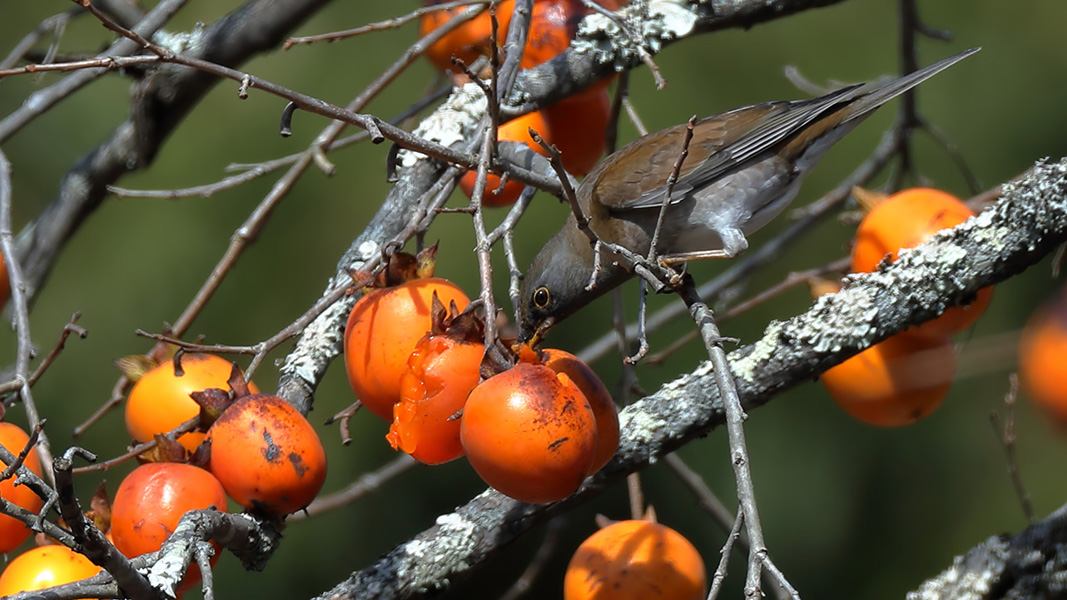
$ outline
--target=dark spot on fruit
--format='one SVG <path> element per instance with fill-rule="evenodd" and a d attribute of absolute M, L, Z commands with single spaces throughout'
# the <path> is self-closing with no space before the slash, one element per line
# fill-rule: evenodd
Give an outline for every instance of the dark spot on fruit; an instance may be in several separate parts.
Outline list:
<path fill-rule="evenodd" d="M 548 446 L 548 449 L 552 451 L 556 451 L 560 446 L 569 440 L 569 436 L 565 436 L 554 441 Z"/>
<path fill-rule="evenodd" d="M 294 469 L 298 475 L 302 477 L 310 468 L 304 463 L 300 454 L 295 452 L 291 452 L 288 457 Z"/>
<path fill-rule="evenodd" d="M 263 436 L 266 446 L 263 450 L 263 454 L 267 461 L 272 463 L 278 461 L 281 451 L 274 443 L 271 435 L 269 431 L 264 430 Z"/>

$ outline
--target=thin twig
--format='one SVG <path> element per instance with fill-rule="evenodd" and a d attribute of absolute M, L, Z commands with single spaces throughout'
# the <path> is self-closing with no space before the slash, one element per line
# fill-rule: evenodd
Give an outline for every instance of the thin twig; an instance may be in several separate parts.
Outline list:
<path fill-rule="evenodd" d="M 739 514 L 744 516 L 745 528 L 750 540 L 749 560 L 744 592 L 747 599 L 762 596 L 759 585 L 763 563 L 769 559 L 762 532 L 752 480 L 750 461 L 742 422 L 748 417 L 742 409 L 733 378 L 720 341 L 720 335 L 711 311 L 698 295 L 690 279 L 677 291 L 689 308 L 691 316 L 700 330 L 711 361 L 716 383 L 726 416 L 726 422 L 729 441 L 731 463 L 734 470 L 740 507 Z"/>
<path fill-rule="evenodd" d="M 1029 495 L 1020 473 L 1016 449 L 1015 416 L 1015 408 L 1018 391 L 1018 376 L 1013 373 L 1009 378 L 1009 390 L 1005 395 L 1004 402 L 1005 414 L 1002 418 L 999 412 L 991 412 L 990 417 L 991 423 L 1005 453 L 1009 477 L 1028 525 L 1033 525 L 1036 521 L 1033 506 Z"/>
<path fill-rule="evenodd" d="M 485 6 L 493 0 L 452 0 L 454 1 L 435 5 L 422 7 L 408 14 L 379 22 L 371 23 L 352 29 L 299 37 L 290 37 L 283 43 L 282 50 L 289 50 L 292 46 L 304 44 L 309 45 L 320 41 L 334 42 L 372 32 L 397 28 L 426 14 L 475 4 L 483 6 L 482 10 L 476 11 L 466 11 L 453 16 L 442 28 L 458 19 L 457 23 L 447 30 L 453 30 L 481 13 Z"/>
<path fill-rule="evenodd" d="M 364 474 L 340 491 L 319 497 L 301 513 L 290 515 L 287 520 L 291 522 L 318 516 L 330 511 L 350 504 L 362 497 L 377 490 L 390 480 L 419 464 L 410 455 L 403 453 L 385 465 L 374 471 Z"/>

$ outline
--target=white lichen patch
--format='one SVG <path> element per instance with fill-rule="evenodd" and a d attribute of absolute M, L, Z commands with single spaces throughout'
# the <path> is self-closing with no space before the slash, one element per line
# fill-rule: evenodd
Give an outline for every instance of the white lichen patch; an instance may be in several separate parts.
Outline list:
<path fill-rule="evenodd" d="M 471 521 L 456 513 L 443 514 L 436 519 L 436 524 L 446 530 L 457 533 L 466 539 L 472 538 L 476 530 L 476 525 Z"/>
<path fill-rule="evenodd" d="M 731 370 L 735 377 L 749 382 L 755 377 L 755 369 L 768 361 L 778 349 L 778 338 L 784 324 L 773 319 L 766 328 L 763 337 L 751 345 L 752 350 L 745 358 L 736 359 L 732 357 L 730 361 Z"/>
<path fill-rule="evenodd" d="M 328 308 L 303 330 L 297 348 L 285 357 L 280 370 L 284 374 L 289 374 L 313 385 L 320 376 L 320 366 L 324 361 L 324 357 L 334 356 L 343 336 L 343 327 L 336 327 L 336 323 L 344 323 L 351 304 L 340 300 Z"/>
<path fill-rule="evenodd" d="M 147 580 L 152 587 L 162 590 L 170 598 L 177 597 L 174 590 L 183 577 L 182 557 L 176 553 L 169 553 L 159 559 L 145 573 Z"/>
<path fill-rule="evenodd" d="M 692 32 L 698 20 L 698 3 L 685 0 L 636 0 L 616 13 L 616 18 L 622 21 L 622 28 L 617 20 L 595 13 L 588 15 L 580 24 L 577 38 L 572 43 L 575 52 L 593 54 L 597 61 L 602 63 L 611 62 L 618 70 L 638 60 L 640 53 L 636 43 L 641 43 L 649 53 L 656 54 L 662 47 L 664 42 L 684 37 Z"/>
<path fill-rule="evenodd" d="M 155 43 L 168 49 L 177 54 L 192 52 L 197 50 L 202 45 L 202 41 L 206 30 L 205 24 L 201 22 L 196 24 L 191 31 L 171 33 L 162 29 L 153 34 L 151 40 Z"/>
<path fill-rule="evenodd" d="M 401 547 L 404 560 L 398 562 L 398 577 L 407 578 L 406 572 L 410 570 L 433 570 L 438 567 L 447 570 L 461 570 L 469 567 L 465 561 L 456 562 L 456 557 L 469 557 L 477 542 L 477 525 L 457 513 L 449 513 L 438 517 L 436 523 L 441 530 L 430 540 L 411 540 Z"/>
<path fill-rule="evenodd" d="M 413 133 L 425 139 L 446 146 L 471 138 L 487 108 L 487 99 L 478 86 L 472 82 L 455 89 L 446 101 L 432 114 L 422 121 Z M 400 168 L 410 167 L 426 155 L 403 148 L 398 154 L 398 164 Z"/>
<path fill-rule="evenodd" d="M 368 240 L 361 243 L 358 249 L 361 261 L 367 261 L 379 252 L 379 244 L 372 240 Z M 353 268 L 356 266 L 354 263 Z"/>

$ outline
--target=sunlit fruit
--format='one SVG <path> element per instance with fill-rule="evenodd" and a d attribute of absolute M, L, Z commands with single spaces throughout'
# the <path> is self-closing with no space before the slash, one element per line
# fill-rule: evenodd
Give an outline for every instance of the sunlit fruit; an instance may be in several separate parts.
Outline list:
<path fill-rule="evenodd" d="M 177 463 L 148 463 L 138 467 L 123 480 L 116 492 L 111 508 L 111 536 L 116 548 L 130 558 L 158 550 L 174 531 L 183 515 L 190 511 L 214 507 L 222 512 L 226 510 L 226 495 L 220 483 L 210 472 L 192 465 Z M 178 588 L 179 593 L 188 589 L 200 580 L 199 569 L 194 563 Z M 218 560 L 220 554 L 216 553 L 212 558 L 212 565 Z"/>
<path fill-rule="evenodd" d="M 694 546 L 684 537 L 671 528 L 646 520 L 629 520 L 614 523 L 601 529 L 583 542 L 572 557 L 564 577 L 564 600 L 701 600 L 705 597 L 706 575 L 703 561 Z"/>
<path fill-rule="evenodd" d="M 553 134 L 549 125 L 540 112 L 536 111 L 513 119 L 498 128 L 498 142 L 512 141 L 524 143 L 539 154 L 546 155 L 546 151 L 538 144 L 533 141 L 529 133 L 530 128 L 534 130 L 548 143 L 553 143 Z M 525 185 L 511 179 L 500 189 L 500 177 L 489 172 L 482 200 L 483 205 L 495 207 L 508 206 L 516 201 Z M 461 177 L 459 186 L 468 198 L 472 196 L 476 178 L 476 171 L 471 170 Z"/>
<path fill-rule="evenodd" d="M 1023 389 L 1029 398 L 1061 424 L 1067 425 L 1067 290 L 1035 312 L 1026 325 L 1021 339 L 1018 368 Z"/>
<path fill-rule="evenodd" d="M 25 509 L 35 513 L 39 511 L 43 505 L 43 500 L 26 485 L 15 486 L 15 476 L 0 482 L 0 497 Z M 6 553 L 14 550 L 33 533 L 25 523 L 9 516 L 0 514 L 0 553 Z M 29 436 L 17 425 L 0 421 L 0 444 L 15 456 L 19 455 L 29 441 Z M 28 454 L 23 464 L 40 478 L 42 474 L 40 461 L 35 447 Z M 0 465 L 0 472 L 6 467 Z"/>
<path fill-rule="evenodd" d="M 386 437 L 394 449 L 403 450 L 421 462 L 428 464 L 440 464 L 462 456 L 463 450 L 460 440 L 460 413 L 470 392 L 480 380 L 480 366 L 484 352 L 483 329 L 474 315 L 463 313 L 448 330 L 425 335 L 416 345 L 408 360 L 409 369 L 401 377 L 401 401 L 394 406 L 394 420 Z M 472 323 L 469 328 L 463 325 L 468 322 Z"/>
<path fill-rule="evenodd" d="M 425 55 L 436 68 L 443 71 L 448 70 L 460 72 L 460 69 L 452 64 L 452 57 L 456 56 L 470 67 L 479 56 L 489 56 L 492 22 L 488 7 L 471 19 L 451 31 L 427 49 Z M 420 18 L 419 37 L 424 37 L 471 7 L 459 6 L 450 9 L 432 11 L 425 14 Z M 497 45 L 503 45 L 514 8 L 514 0 L 505 0 L 496 4 L 495 13 L 498 24 Z M 433 6 L 442 3 L 446 0 L 425 0 L 423 6 Z"/>
<path fill-rule="evenodd" d="M 918 246 L 940 230 L 956 226 L 974 215 L 973 211 L 957 198 L 936 189 L 916 188 L 900 192 L 876 204 L 865 217 L 858 228 L 852 253 L 852 271 L 857 272 L 873 272 L 888 254 L 891 260 L 896 260 L 899 250 Z M 991 299 L 993 290 L 991 286 L 978 291 L 973 301 L 967 305 L 950 308 L 937 318 L 910 329 L 905 333 L 935 339 L 947 337 L 970 327 L 983 314 Z"/>
<path fill-rule="evenodd" d="M 282 399 L 272 395 L 258 394 L 241 398 L 226 410 L 208 431 L 207 440 L 210 444 L 209 467 L 229 497 L 246 508 L 270 515 L 281 516 L 306 508 L 320 491 L 326 476 L 326 456 L 320 440 L 314 429 L 298 411 Z"/>
<path fill-rule="evenodd" d="M 28 550 L 11 561 L 0 575 L 0 597 L 5 597 L 19 592 L 40 590 L 89 578 L 103 570 L 85 557 L 64 546 L 56 545 L 45 545 Z"/>
<path fill-rule="evenodd" d="M 460 311 L 470 303 L 469 299 L 458 286 L 444 279 L 430 277 L 411 280 L 398 286 L 374 290 L 364 295 L 354 306 L 347 322 L 344 349 L 346 369 L 349 381 L 356 395 L 364 406 L 380 417 L 391 422 L 393 418 L 393 405 L 400 401 L 402 376 L 408 367 L 408 359 L 418 340 L 431 331 L 432 296 L 435 292 L 446 307 L 454 303 Z"/>
<path fill-rule="evenodd" d="M 131 389 L 125 405 L 125 420 L 127 429 L 132 438 L 140 443 L 152 440 L 156 434 L 164 434 L 199 414 L 200 406 L 190 397 L 190 393 L 212 388 L 231 390 L 228 381 L 232 368 L 232 363 L 218 356 L 205 354 L 186 354 L 181 357 L 181 373 L 176 373 L 173 361 L 167 361 L 140 375 Z M 192 453 L 205 437 L 202 432 L 190 432 L 179 437 L 178 442 Z M 248 382 L 250 393 L 259 393 L 258 388 L 253 383 Z"/>
<path fill-rule="evenodd" d="M 560 500 L 575 492 L 592 469 L 597 451 L 596 420 L 592 409 L 580 390 L 565 373 L 557 373 L 543 365 L 521 363 L 478 384 L 467 399 L 461 423 L 461 441 L 470 464 L 486 483 L 507 496 L 524 502 L 541 503 Z"/>
<path fill-rule="evenodd" d="M 566 374 L 582 393 L 590 405 L 596 421 L 597 435 L 597 450 L 590 474 L 599 470 L 613 457 L 618 447 L 620 436 L 617 408 L 610 393 L 596 374 L 587 364 L 568 352 L 557 349 L 546 349 L 541 353 L 544 364 L 553 371 Z"/>
<path fill-rule="evenodd" d="M 823 373 L 820 380 L 837 403 L 851 416 L 868 424 L 887 427 L 908 425 L 932 413 L 941 403 L 950 389 L 955 373 L 955 354 L 952 342 L 947 337 L 940 340 L 898 334 L 872 346 Z"/>

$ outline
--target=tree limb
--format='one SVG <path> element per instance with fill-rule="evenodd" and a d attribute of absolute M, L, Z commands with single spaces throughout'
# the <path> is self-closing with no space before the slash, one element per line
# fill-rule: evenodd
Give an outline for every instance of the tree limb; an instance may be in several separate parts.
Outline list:
<path fill-rule="evenodd" d="M 814 376 L 876 342 L 941 313 L 947 307 L 964 303 L 979 289 L 1011 277 L 1045 257 L 1067 239 L 1067 159 L 1052 164 L 1041 162 L 1017 183 L 1005 185 L 1002 197 L 987 211 L 950 230 L 938 233 L 922 246 L 901 253 L 899 259 L 880 272 L 851 276 L 842 292 L 821 296 L 810 310 L 785 322 L 772 322 L 761 339 L 728 355 L 743 406 L 751 411 L 787 389 L 812 380 Z M 594 496 L 630 472 L 643 468 L 723 423 L 724 415 L 707 362 L 619 413 L 622 436 L 615 458 L 570 498 L 555 504 L 531 505 L 512 500 L 489 489 L 452 513 L 437 517 L 437 523 L 320 596 L 323 600 L 364 599 L 392 600 L 424 597 L 469 575 L 479 565 L 537 525 Z"/>

